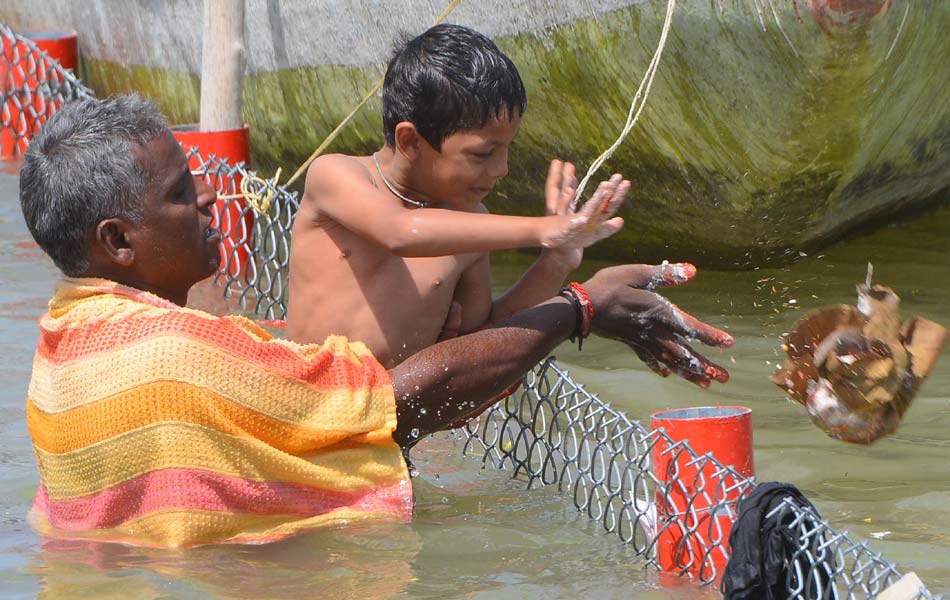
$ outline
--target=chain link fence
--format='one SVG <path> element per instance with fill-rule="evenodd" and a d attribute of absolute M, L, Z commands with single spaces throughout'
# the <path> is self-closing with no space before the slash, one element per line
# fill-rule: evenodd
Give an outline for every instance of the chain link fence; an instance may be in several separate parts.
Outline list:
<path fill-rule="evenodd" d="M 219 195 L 229 197 L 218 201 L 213 209 L 214 225 L 220 229 L 223 241 L 221 267 L 214 279 L 235 307 L 262 320 L 283 320 L 286 316 L 286 293 L 288 280 L 291 226 L 299 205 L 297 194 L 258 177 L 256 172 L 246 170 L 243 164 L 230 165 L 213 155 L 202 157 L 197 147 L 185 148 L 193 174 L 202 178 L 218 191 Z M 253 201 L 235 197 L 245 179 L 245 190 Z"/>
<path fill-rule="evenodd" d="M 57 61 L 51 58 L 30 39 L 16 34 L 7 26 L 0 22 L 0 157 L 11 158 L 23 154 L 29 141 L 38 130 L 65 102 L 82 97 L 92 97 L 92 92 L 75 77 L 71 70 L 63 69 Z"/>
<path fill-rule="evenodd" d="M 734 520 L 740 501 L 756 484 L 709 454 L 697 454 L 685 440 L 673 440 L 662 430 L 650 431 L 592 395 L 551 357 L 524 376 L 523 385 L 464 428 L 465 453 L 479 458 L 485 467 L 508 470 L 528 487 L 553 486 L 571 498 L 576 508 L 654 567 L 660 567 L 660 547 L 672 544 L 675 567 L 665 569 L 696 578 L 703 586 L 716 584 L 729 550 L 721 519 Z M 214 209 L 217 223 L 222 232 L 222 266 L 215 279 L 238 308 L 261 319 L 285 319 L 291 228 L 299 203 L 297 194 L 259 177 L 242 164 L 230 165 L 212 155 L 203 158 L 196 148 L 186 149 L 193 173 L 214 186 L 223 197 Z M 896 567 L 867 545 L 835 529 L 809 509 L 787 499 L 776 508 L 798 545 L 788 560 L 786 588 L 790 599 L 841 599 L 872 598 L 902 577 Z M 4 104 L 2 132 L 19 140 L 33 132 L 65 101 L 92 94 L 68 72 L 61 69 L 0 23 L 4 47 L 0 62 Z M 654 466 L 657 450 L 672 454 L 671 471 L 659 478 Z M 27 81 L 41 73 L 54 74 L 29 91 L 15 81 Z M 22 122 L 24 113 L 34 118 L 32 131 Z M 939 598 L 921 587 L 917 598 Z M 688 478 L 676 469 L 690 466 Z M 244 180 L 244 198 L 238 193 Z"/>
<path fill-rule="evenodd" d="M 697 578 L 704 585 L 714 584 L 721 575 L 718 558 L 728 556 L 728 548 L 717 518 L 705 518 L 708 514 L 735 518 L 739 500 L 750 492 L 756 484 L 710 455 L 696 454 L 687 441 L 670 439 L 662 430 L 648 431 L 639 422 L 610 407 L 571 378 L 551 357 L 525 376 L 524 385 L 465 428 L 465 453 L 478 456 L 486 467 L 509 470 L 529 488 L 552 485 L 572 498 L 576 508 L 658 568 L 658 545 L 666 536 L 677 543 L 674 571 Z M 811 510 L 786 499 L 775 510 L 793 534 L 798 546 L 789 561 L 786 586 L 789 599 L 844 599 L 873 598 L 902 577 L 896 566 L 866 544 L 838 531 Z M 654 452 L 659 445 L 674 456 L 671 465 L 696 466 L 696 480 L 685 480 L 670 472 L 659 478 L 652 467 Z M 921 588 L 917 598 L 940 598 Z"/>

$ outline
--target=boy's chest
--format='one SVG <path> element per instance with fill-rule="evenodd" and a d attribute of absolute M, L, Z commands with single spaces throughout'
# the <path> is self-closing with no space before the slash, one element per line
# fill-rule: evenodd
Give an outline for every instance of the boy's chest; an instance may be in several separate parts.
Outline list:
<path fill-rule="evenodd" d="M 478 254 L 467 254 L 442 257 L 423 257 L 403 258 L 399 259 L 405 270 L 404 276 L 411 279 L 420 297 L 433 299 L 444 296 L 451 298 L 463 272 L 473 264 L 477 258 Z"/>

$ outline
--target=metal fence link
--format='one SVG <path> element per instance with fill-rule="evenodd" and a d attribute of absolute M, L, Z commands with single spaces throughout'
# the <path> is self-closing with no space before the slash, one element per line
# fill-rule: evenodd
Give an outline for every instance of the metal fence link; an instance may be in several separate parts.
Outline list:
<path fill-rule="evenodd" d="M 23 154 L 29 141 L 46 121 L 66 102 L 77 98 L 94 96 L 92 91 L 81 83 L 69 69 L 63 69 L 57 61 L 51 58 L 31 40 L 15 33 L 4 24 L 0 22 L 0 144 L 5 158 Z"/>
<path fill-rule="evenodd" d="M 740 498 L 751 492 L 755 483 L 709 455 L 698 455 L 686 441 L 672 440 L 663 430 L 651 431 L 598 399 L 575 381 L 550 357 L 525 375 L 522 386 L 463 428 L 465 453 L 479 457 L 484 467 L 509 470 L 529 488 L 553 485 L 571 499 L 577 509 L 652 565 L 659 568 L 658 549 L 661 539 L 675 539 L 676 570 L 710 586 L 720 577 L 715 561 L 728 556 L 728 544 L 717 517 L 723 515 L 734 520 Z M 285 319 L 291 227 L 300 202 L 296 193 L 256 177 L 241 164 L 232 165 L 212 155 L 203 158 L 194 147 L 187 152 L 195 175 L 203 178 L 223 195 L 236 195 L 238 179 L 249 177 L 250 192 L 269 201 L 257 204 L 238 198 L 220 199 L 214 210 L 226 250 L 216 280 L 242 310 L 260 319 Z M 798 545 L 789 562 L 787 586 L 789 599 L 871 599 L 902 577 L 896 567 L 862 541 L 858 543 L 810 511 L 787 499 L 775 510 L 784 512 Z M 35 45 L 0 25 L 4 45 L 0 61 L 3 101 L 1 132 L 21 139 L 27 128 L 14 110 L 31 114 L 40 125 L 69 99 L 92 95 L 88 89 L 35 49 Z M 653 453 L 659 442 L 674 458 L 670 471 L 659 478 L 654 471 Z M 31 77 L 43 79 L 34 90 L 26 90 L 14 83 Z M 696 474 L 689 479 L 678 469 L 696 465 Z M 940 598 L 922 588 L 917 598 Z"/>
<path fill-rule="evenodd" d="M 248 186 L 255 195 L 272 197 L 265 210 L 259 211 L 253 204 L 234 198 L 219 201 L 212 210 L 224 241 L 224 259 L 215 278 L 215 283 L 223 284 L 225 296 L 234 298 L 238 307 L 260 319 L 274 320 L 286 318 L 286 291 L 288 280 L 291 226 L 299 205 L 297 194 L 256 177 L 256 172 L 246 170 L 242 162 L 232 166 L 213 155 L 202 157 L 195 146 L 186 151 L 192 166 L 197 162 L 199 166 L 193 169 L 193 174 L 202 178 L 218 191 L 221 196 L 236 195 L 238 179 L 248 179 Z"/>

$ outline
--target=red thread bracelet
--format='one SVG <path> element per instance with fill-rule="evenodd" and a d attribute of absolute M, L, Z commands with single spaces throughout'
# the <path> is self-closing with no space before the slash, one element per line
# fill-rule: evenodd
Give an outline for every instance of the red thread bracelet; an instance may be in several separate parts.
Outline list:
<path fill-rule="evenodd" d="M 581 350 L 583 340 L 589 336 L 594 313 L 594 309 L 593 304 L 587 291 L 582 285 L 576 282 L 572 282 L 559 291 L 559 295 L 567 299 L 571 304 L 575 312 L 576 321 L 574 331 L 569 337 L 571 342 L 578 341 L 578 349 Z"/>
<path fill-rule="evenodd" d="M 594 315 L 594 307 L 590 297 L 586 289 L 582 284 L 576 282 L 572 282 L 566 287 L 575 292 L 580 302 L 583 309 L 583 317 L 580 329 L 580 334 L 582 338 L 586 338 L 590 335 L 592 323 Z"/>

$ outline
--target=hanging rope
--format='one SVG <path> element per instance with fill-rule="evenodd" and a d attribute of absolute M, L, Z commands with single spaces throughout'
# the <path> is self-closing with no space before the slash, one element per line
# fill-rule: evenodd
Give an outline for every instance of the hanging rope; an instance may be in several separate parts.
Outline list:
<path fill-rule="evenodd" d="M 572 205 L 576 207 L 589 180 L 621 145 L 636 124 L 646 104 L 670 30 L 676 0 L 668 0 L 664 22 L 658 46 L 650 62 L 629 109 L 626 122 L 619 136 L 611 146 L 595 159 L 578 186 Z M 270 181 L 256 176 L 248 176 L 242 180 L 240 193 L 226 196 L 219 196 L 220 199 L 245 198 L 258 214 L 266 213 L 279 177 L 279 172 Z M 385 78 L 380 78 L 370 90 L 340 123 L 334 128 L 314 151 L 282 186 L 287 187 L 299 178 L 316 158 L 337 138 L 340 133 L 365 104 L 381 89 Z M 462 0 L 452 0 L 434 22 L 433 26 L 442 23 Z"/>
<path fill-rule="evenodd" d="M 575 209 L 588 182 L 593 175 L 613 154 L 620 146 L 633 128 L 638 120 L 646 103 L 666 42 L 672 19 L 673 12 L 676 4 L 675 0 L 668 0 L 667 10 L 662 31 L 657 49 L 646 71 L 630 107 L 625 125 L 616 141 L 593 162 L 578 186 L 572 205 Z"/>

